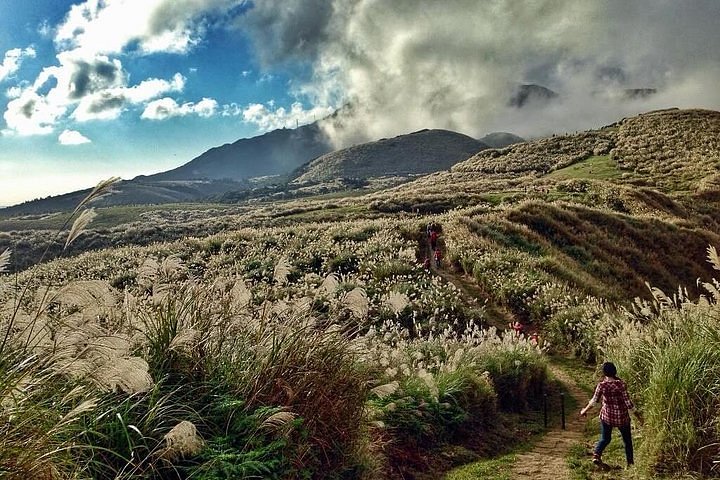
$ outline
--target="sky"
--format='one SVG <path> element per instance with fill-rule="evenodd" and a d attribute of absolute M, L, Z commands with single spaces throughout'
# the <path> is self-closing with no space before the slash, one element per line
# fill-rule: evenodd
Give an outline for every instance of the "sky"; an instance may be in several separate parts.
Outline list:
<path fill-rule="evenodd" d="M 635 113 L 668 107 L 720 109 L 720 1 L 716 0 L 271 0 L 0 0 L 0 206 L 88 187 L 109 176 L 128 178 L 178 167 L 212 147 L 276 129 L 320 120 L 341 107 L 341 114 L 322 125 L 337 147 L 428 128 L 445 128 L 478 137 L 493 131 L 509 131 L 529 138 L 598 127 Z M 546 86 L 560 95 L 552 104 L 531 104 L 519 110 L 508 101 L 521 83 Z M 646 98 L 628 99 L 623 93 L 630 88 L 654 88 L 658 93 Z"/>

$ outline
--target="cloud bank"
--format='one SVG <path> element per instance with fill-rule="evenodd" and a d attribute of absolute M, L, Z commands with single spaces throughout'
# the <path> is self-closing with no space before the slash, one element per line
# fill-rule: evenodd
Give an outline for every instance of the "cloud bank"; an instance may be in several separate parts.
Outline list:
<path fill-rule="evenodd" d="M 185 85 L 185 78 L 177 72 L 171 79 L 145 79 L 133 85 L 129 83 L 130 74 L 124 69 L 120 58 L 125 55 L 143 56 L 159 52 L 185 54 L 199 42 L 213 22 L 222 24 L 234 9 L 245 4 L 245 0 L 87 0 L 71 7 L 63 22 L 53 30 L 58 64 L 44 68 L 33 83 L 7 92 L 13 96 L 3 115 L 7 126 L 4 134 L 37 135 L 52 133 L 59 119 L 67 117 L 79 122 L 117 119 L 128 107 L 149 102 L 171 92 L 181 92 Z M 8 51 L 0 69 L 0 81 L 16 71 L 23 56 L 35 56 L 33 49 L 15 50 Z M 203 117 L 207 111 L 205 100 L 198 103 L 203 109 L 198 113 Z M 181 107 L 177 112 L 185 112 Z"/>
<path fill-rule="evenodd" d="M 312 64 L 312 78 L 293 87 L 317 107 L 352 105 L 326 127 L 339 145 L 426 128 L 447 128 L 478 136 L 493 130 L 508 130 L 527 136 L 584 129 L 611 122 L 623 116 L 666 106 L 720 108 L 720 31 L 715 24 L 720 16 L 720 3 L 715 0 L 633 0 L 538 0 L 530 3 L 513 0 L 395 0 L 386 3 L 375 0 L 259 0 L 236 24 L 253 39 L 259 60 L 265 69 L 301 62 Z M 518 109 L 507 104 L 520 84 L 540 84 L 560 94 L 557 101 Z M 653 88 L 658 93 L 647 97 L 627 95 L 626 89 Z"/>

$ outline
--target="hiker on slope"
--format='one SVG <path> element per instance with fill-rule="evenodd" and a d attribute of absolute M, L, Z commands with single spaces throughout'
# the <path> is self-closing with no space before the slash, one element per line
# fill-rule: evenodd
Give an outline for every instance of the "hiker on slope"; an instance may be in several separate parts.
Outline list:
<path fill-rule="evenodd" d="M 634 463 L 632 438 L 631 437 L 631 424 L 629 411 L 635 407 L 629 397 L 625 383 L 617 377 L 617 371 L 615 365 L 610 362 L 605 362 L 602 367 L 604 378 L 597 386 L 594 395 L 585 407 L 580 411 L 580 415 L 584 417 L 594 404 L 602 400 L 602 406 L 600 411 L 601 437 L 593 450 L 593 464 L 602 465 L 602 453 L 611 440 L 612 428 L 618 428 L 623 439 L 627 464 L 629 466 Z"/>

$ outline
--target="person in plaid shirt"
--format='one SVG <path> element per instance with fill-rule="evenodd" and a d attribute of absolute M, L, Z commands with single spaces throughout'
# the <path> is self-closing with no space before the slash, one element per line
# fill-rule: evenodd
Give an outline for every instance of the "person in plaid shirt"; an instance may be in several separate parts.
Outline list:
<path fill-rule="evenodd" d="M 593 463 L 602 464 L 601 455 L 611 440 L 612 429 L 617 426 L 622 436 L 625 448 L 625 453 L 628 466 L 634 463 L 631 433 L 631 424 L 629 411 L 635 407 L 629 397 L 625 383 L 617 377 L 617 371 L 615 365 L 610 362 L 605 362 L 602 367 L 604 378 L 597 386 L 594 395 L 580 413 L 581 416 L 585 416 L 592 406 L 602 399 L 602 406 L 600 411 L 601 437 L 595 447 L 593 454 Z"/>

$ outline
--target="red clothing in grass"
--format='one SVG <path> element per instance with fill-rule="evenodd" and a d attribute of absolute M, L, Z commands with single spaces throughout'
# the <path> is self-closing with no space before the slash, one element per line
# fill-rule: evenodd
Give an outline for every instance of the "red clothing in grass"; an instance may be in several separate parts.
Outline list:
<path fill-rule="evenodd" d="M 630 424 L 630 420 L 629 409 L 635 408 L 629 397 L 625 383 L 621 380 L 617 379 L 605 379 L 597 385 L 594 395 L 592 399 L 592 403 L 596 403 L 602 399 L 602 406 L 600 412 L 600 419 L 609 425 L 617 427 L 624 426 Z"/>

